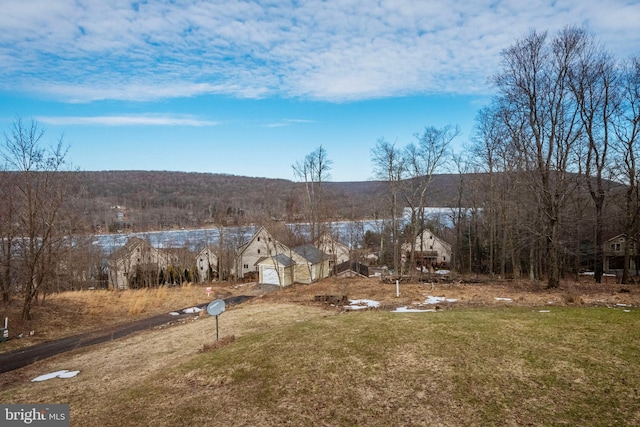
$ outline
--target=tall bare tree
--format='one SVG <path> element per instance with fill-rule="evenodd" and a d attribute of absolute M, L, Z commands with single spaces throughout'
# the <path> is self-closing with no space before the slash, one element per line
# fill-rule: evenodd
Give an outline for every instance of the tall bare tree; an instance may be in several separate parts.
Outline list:
<path fill-rule="evenodd" d="M 411 211 L 411 217 L 408 229 L 410 242 L 416 242 L 417 237 L 422 235 L 425 221 L 425 209 L 427 202 L 427 191 L 433 179 L 434 174 L 449 160 L 451 142 L 460 134 L 459 127 L 446 126 L 441 129 L 431 126 L 425 128 L 423 133 L 414 135 L 418 142 L 408 144 L 404 152 L 407 177 L 404 190 L 405 200 Z M 415 264 L 415 252 L 416 244 L 412 244 L 411 248 L 409 265 L 413 268 Z M 422 250 L 425 242 L 419 242 Z"/>
<path fill-rule="evenodd" d="M 623 226 L 625 231 L 624 264 L 622 282 L 628 284 L 631 280 L 629 267 L 632 239 L 639 225 L 640 217 L 640 168 L 638 164 L 640 152 L 640 57 L 635 57 L 625 65 L 621 80 L 621 102 L 616 112 L 614 129 L 616 134 L 615 150 L 617 159 L 616 164 L 616 169 L 620 178 L 626 186 L 624 198 L 624 217 Z M 636 264 L 636 270 L 640 267 Z"/>
<path fill-rule="evenodd" d="M 570 87 L 577 105 L 585 138 L 586 152 L 581 162 L 587 187 L 594 203 L 595 211 L 594 272 L 595 281 L 600 284 L 603 272 L 603 213 L 607 188 L 605 180 L 605 175 L 610 165 L 610 160 L 608 155 L 612 133 L 611 129 L 612 125 L 611 119 L 617 102 L 617 74 L 613 58 L 601 49 L 592 38 L 583 33 L 574 35 L 578 39 L 576 48 L 577 54 L 574 62 L 571 66 L 569 76 Z"/>
<path fill-rule="evenodd" d="M 391 224 L 391 243 L 393 254 L 393 260 L 394 272 L 397 276 L 400 272 L 398 216 L 398 198 L 400 194 L 401 186 L 405 171 L 405 160 L 401 150 L 393 143 L 388 142 L 384 138 L 380 138 L 377 142 L 375 147 L 371 151 L 371 156 L 373 167 L 375 177 L 388 183 L 389 187 Z"/>
<path fill-rule="evenodd" d="M 19 117 L 13 124 L 9 133 L 5 133 L 4 144 L 0 149 L 0 156 L 9 170 L 18 174 L 15 184 L 16 215 L 17 235 L 15 256 L 21 267 L 16 275 L 21 282 L 21 291 L 24 296 L 22 315 L 23 320 L 30 320 L 30 311 L 40 292 L 44 293 L 56 272 L 59 261 L 59 254 L 64 243 L 64 238 L 72 232 L 64 220 L 63 213 L 69 192 L 68 183 L 54 175 L 65 167 L 66 150 L 62 144 L 62 137 L 54 147 L 44 147 L 42 139 L 45 131 L 34 121 L 26 125 Z"/>
<path fill-rule="evenodd" d="M 323 183 L 330 179 L 329 171 L 333 162 L 328 158 L 326 150 L 321 146 L 306 156 L 303 161 L 298 161 L 292 167 L 296 176 L 305 183 L 305 190 L 308 218 L 310 222 L 310 238 L 312 242 L 321 234 L 320 227 L 321 223 L 325 220 L 324 214 Z"/>
<path fill-rule="evenodd" d="M 11 301 L 13 291 L 15 271 L 14 273 L 13 259 L 15 255 L 15 243 L 17 236 L 16 216 L 17 212 L 16 199 L 15 195 L 17 175 L 9 172 L 5 172 L 1 174 L 3 183 L 0 187 L 0 214 L 0 253 L 1 257 L 0 262 L 1 269 L 0 276 L 0 287 L 2 294 L 2 301 L 5 305 Z"/>
<path fill-rule="evenodd" d="M 560 256 L 562 249 L 561 221 L 567 201 L 576 185 L 571 172 L 575 167 L 575 147 L 582 134 L 579 118 L 579 111 L 571 96 L 569 81 L 570 66 L 582 49 L 584 42 L 584 31 L 574 28 L 566 28 L 550 39 L 545 33 L 532 32 L 502 53 L 503 70 L 495 76 L 494 81 L 499 91 L 499 99 L 504 109 L 509 110 L 512 128 L 519 131 L 513 142 L 521 164 L 529 179 L 529 184 L 537 199 L 543 221 L 542 235 L 545 243 L 545 266 L 548 288 L 558 287 L 560 280 Z M 526 127 L 520 127 L 520 123 L 525 123 Z"/>

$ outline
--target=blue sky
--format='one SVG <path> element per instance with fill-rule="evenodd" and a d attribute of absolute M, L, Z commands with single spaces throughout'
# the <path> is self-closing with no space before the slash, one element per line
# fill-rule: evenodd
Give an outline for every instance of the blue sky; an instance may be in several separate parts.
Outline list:
<path fill-rule="evenodd" d="M 68 158 L 80 170 L 171 170 L 294 179 L 291 165 L 322 145 L 333 162 L 332 181 L 360 181 L 372 178 L 370 151 L 380 137 L 404 145 L 426 126 L 459 125 L 462 132 L 454 147 L 461 150 L 470 137 L 478 109 L 487 103 L 493 93 L 487 79 L 500 68 L 500 52 L 532 30 L 553 32 L 567 25 L 582 25 L 621 59 L 640 53 L 640 1 L 608 0 L 530 1 L 370 0 L 312 1 L 80 0 L 2 0 L 0 18 L 0 126 L 5 133 L 17 117 L 36 120 L 46 131 L 45 139 L 55 142 L 61 135 L 69 147 Z"/>

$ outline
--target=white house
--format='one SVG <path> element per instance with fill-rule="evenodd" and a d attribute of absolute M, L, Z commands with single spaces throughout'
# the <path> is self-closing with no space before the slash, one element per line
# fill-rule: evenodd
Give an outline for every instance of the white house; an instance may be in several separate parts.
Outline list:
<path fill-rule="evenodd" d="M 439 238 L 429 229 L 425 229 L 417 237 L 413 245 L 415 253 L 416 267 L 421 268 L 428 269 L 439 266 L 447 266 L 451 263 L 452 257 L 452 248 L 450 244 Z M 412 248 L 412 242 L 402 244 L 402 252 L 403 262 L 409 261 Z"/>
<path fill-rule="evenodd" d="M 249 240 L 238 247 L 236 254 L 234 272 L 238 278 L 243 278 L 249 273 L 259 275 L 259 270 L 258 261 L 262 261 L 266 257 L 272 257 L 281 254 L 288 254 L 290 251 L 288 247 L 275 240 L 269 232 L 264 227 L 260 227 Z"/>

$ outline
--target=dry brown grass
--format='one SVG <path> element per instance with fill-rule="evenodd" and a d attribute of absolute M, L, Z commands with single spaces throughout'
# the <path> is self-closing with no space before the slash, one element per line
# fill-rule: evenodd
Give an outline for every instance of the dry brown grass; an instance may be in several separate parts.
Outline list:
<path fill-rule="evenodd" d="M 424 301 L 426 295 L 442 296 L 459 300 L 453 304 L 441 303 L 438 308 L 443 309 L 502 305 L 517 306 L 573 305 L 594 306 L 614 306 L 618 304 L 640 305 L 640 290 L 634 285 L 621 286 L 612 281 L 597 285 L 586 278 L 581 282 L 565 281 L 559 289 L 548 290 L 543 283 L 523 281 L 489 281 L 485 279 L 466 278 L 481 282 L 464 284 L 462 276 L 449 283 L 400 283 L 400 296 L 396 297 L 395 284 L 383 284 L 378 279 L 350 278 L 331 278 L 312 285 L 296 285 L 280 290 L 270 292 L 254 283 L 236 284 L 229 283 L 201 284 L 189 284 L 179 287 L 120 291 L 106 290 L 89 290 L 59 293 L 48 296 L 44 305 L 37 305 L 32 309 L 33 319 L 25 323 L 20 320 L 21 301 L 16 297 L 9 307 L 5 307 L 0 314 L 9 316 L 9 327 L 12 337 L 22 333 L 25 338 L 11 340 L 0 345 L 0 353 L 29 345 L 155 315 L 221 298 L 242 294 L 260 296 L 270 302 L 318 305 L 314 301 L 315 295 L 347 295 L 351 299 L 372 299 L 381 302 L 382 309 L 403 306 L 417 306 Z M 213 286 L 213 294 L 207 298 L 205 286 Z M 495 297 L 510 298 L 510 302 L 496 300 Z"/>
<path fill-rule="evenodd" d="M 632 390 L 640 388 L 640 379 L 631 361 L 640 357 L 637 340 L 632 339 L 639 322 L 636 309 L 631 313 L 607 309 L 581 310 L 587 306 L 640 305 L 636 287 L 621 293 L 619 285 L 564 284 L 561 289 L 549 291 L 534 283 L 434 284 L 401 284 L 399 299 L 393 286 L 365 279 L 329 280 L 309 286 L 301 285 L 274 291 L 237 306 L 230 306 L 219 318 L 221 341 L 234 341 L 212 351 L 200 352 L 215 341 L 215 319 L 197 315 L 182 325 L 137 333 L 126 338 L 57 356 L 0 376 L 0 400 L 4 403 L 70 403 L 72 425 L 179 425 L 210 424 L 219 419 L 227 425 L 366 425 L 573 424 L 581 420 L 582 410 L 597 424 L 640 422 L 640 408 Z M 96 323 L 153 314 L 158 305 L 167 304 L 162 312 L 194 304 L 192 298 L 205 300 L 236 294 L 261 294 L 263 290 L 253 285 L 240 286 L 229 285 L 216 288 L 217 294 L 208 299 L 200 287 L 182 289 L 114 295 L 84 294 L 85 298 L 115 298 L 110 302 L 84 302 L 82 293 L 64 297 L 62 307 L 77 297 L 76 305 L 85 309 L 66 320 L 70 331 L 72 322 L 92 318 Z M 342 315 L 343 309 L 312 302 L 315 295 L 341 295 L 346 291 L 350 299 L 374 299 L 386 306 L 417 305 L 428 295 L 459 299 L 458 303 L 442 304 L 442 312 L 415 316 L 376 312 Z M 80 370 L 78 377 L 30 383 L 35 376 L 63 369 Z M 545 315 L 529 308 L 551 305 L 559 308 Z M 129 314 L 133 307 L 145 307 L 138 315 Z M 495 297 L 512 298 L 512 302 L 496 301 Z"/>
<path fill-rule="evenodd" d="M 96 329 L 128 322 L 207 302 L 213 299 L 232 295 L 233 286 L 214 285 L 213 294 L 208 298 L 203 285 L 187 284 L 179 287 L 162 287 L 151 289 L 127 290 L 122 291 L 112 290 L 86 290 L 65 292 L 48 296 L 43 304 L 35 305 L 32 310 L 32 320 L 24 322 L 20 319 L 21 307 L 21 300 L 17 297 L 2 311 L 8 313 L 10 333 L 13 339 L 0 345 L 0 353 L 29 345 Z M 18 334 L 23 334 L 25 338 L 15 339 Z M 31 330 L 34 334 L 30 335 Z"/>

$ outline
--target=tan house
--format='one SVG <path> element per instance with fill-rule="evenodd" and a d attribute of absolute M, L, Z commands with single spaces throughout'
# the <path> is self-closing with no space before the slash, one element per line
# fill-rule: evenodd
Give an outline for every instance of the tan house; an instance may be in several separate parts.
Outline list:
<path fill-rule="evenodd" d="M 429 229 L 425 229 L 417 237 L 413 245 L 415 252 L 416 268 L 425 270 L 437 267 L 446 267 L 451 263 L 452 257 L 452 248 L 450 244 L 439 238 Z M 407 262 L 411 257 L 412 242 L 402 244 L 402 254 L 403 262 Z"/>
<path fill-rule="evenodd" d="M 116 289 L 124 289 L 158 285 L 161 275 L 173 261 L 172 256 L 169 252 L 152 247 L 150 243 L 143 239 L 135 237 L 131 237 L 127 241 L 125 245 L 109 256 L 107 260 L 109 287 Z"/>
<path fill-rule="evenodd" d="M 604 272 L 609 274 L 618 273 L 623 273 L 625 261 L 624 256 L 625 244 L 628 237 L 624 234 L 620 234 L 607 240 L 604 244 L 603 250 L 604 254 L 604 261 L 603 266 Z M 640 260 L 638 243 L 635 239 L 631 239 L 629 257 L 629 263 L 628 267 L 631 275 L 638 274 L 638 267 L 640 264 Z"/>
<path fill-rule="evenodd" d="M 321 279 L 329 276 L 329 257 L 323 252 L 311 244 L 307 244 L 293 248 L 287 253 L 280 253 L 274 256 L 266 257 L 259 260 L 256 264 L 259 272 L 259 276 L 258 280 L 260 284 L 266 284 L 277 285 L 281 287 L 285 287 L 295 283 L 309 284 Z"/>
<path fill-rule="evenodd" d="M 287 254 L 291 251 L 288 247 L 275 240 L 269 232 L 264 227 L 260 227 L 247 242 L 238 247 L 236 254 L 234 269 L 234 274 L 236 274 L 237 278 L 241 279 L 250 274 L 258 275 L 259 271 L 258 261 L 264 260 L 262 258 L 276 256 L 280 254 Z"/>
<path fill-rule="evenodd" d="M 215 246 L 211 245 L 206 247 L 199 252 L 196 257 L 196 269 L 198 276 L 198 280 L 201 282 L 208 282 L 214 280 L 218 275 L 218 258 Z"/>
<path fill-rule="evenodd" d="M 350 252 L 349 247 L 333 237 L 330 233 L 323 233 L 317 240 L 316 238 L 315 246 L 328 255 L 329 271 L 334 272 L 336 266 L 350 260 Z"/>

